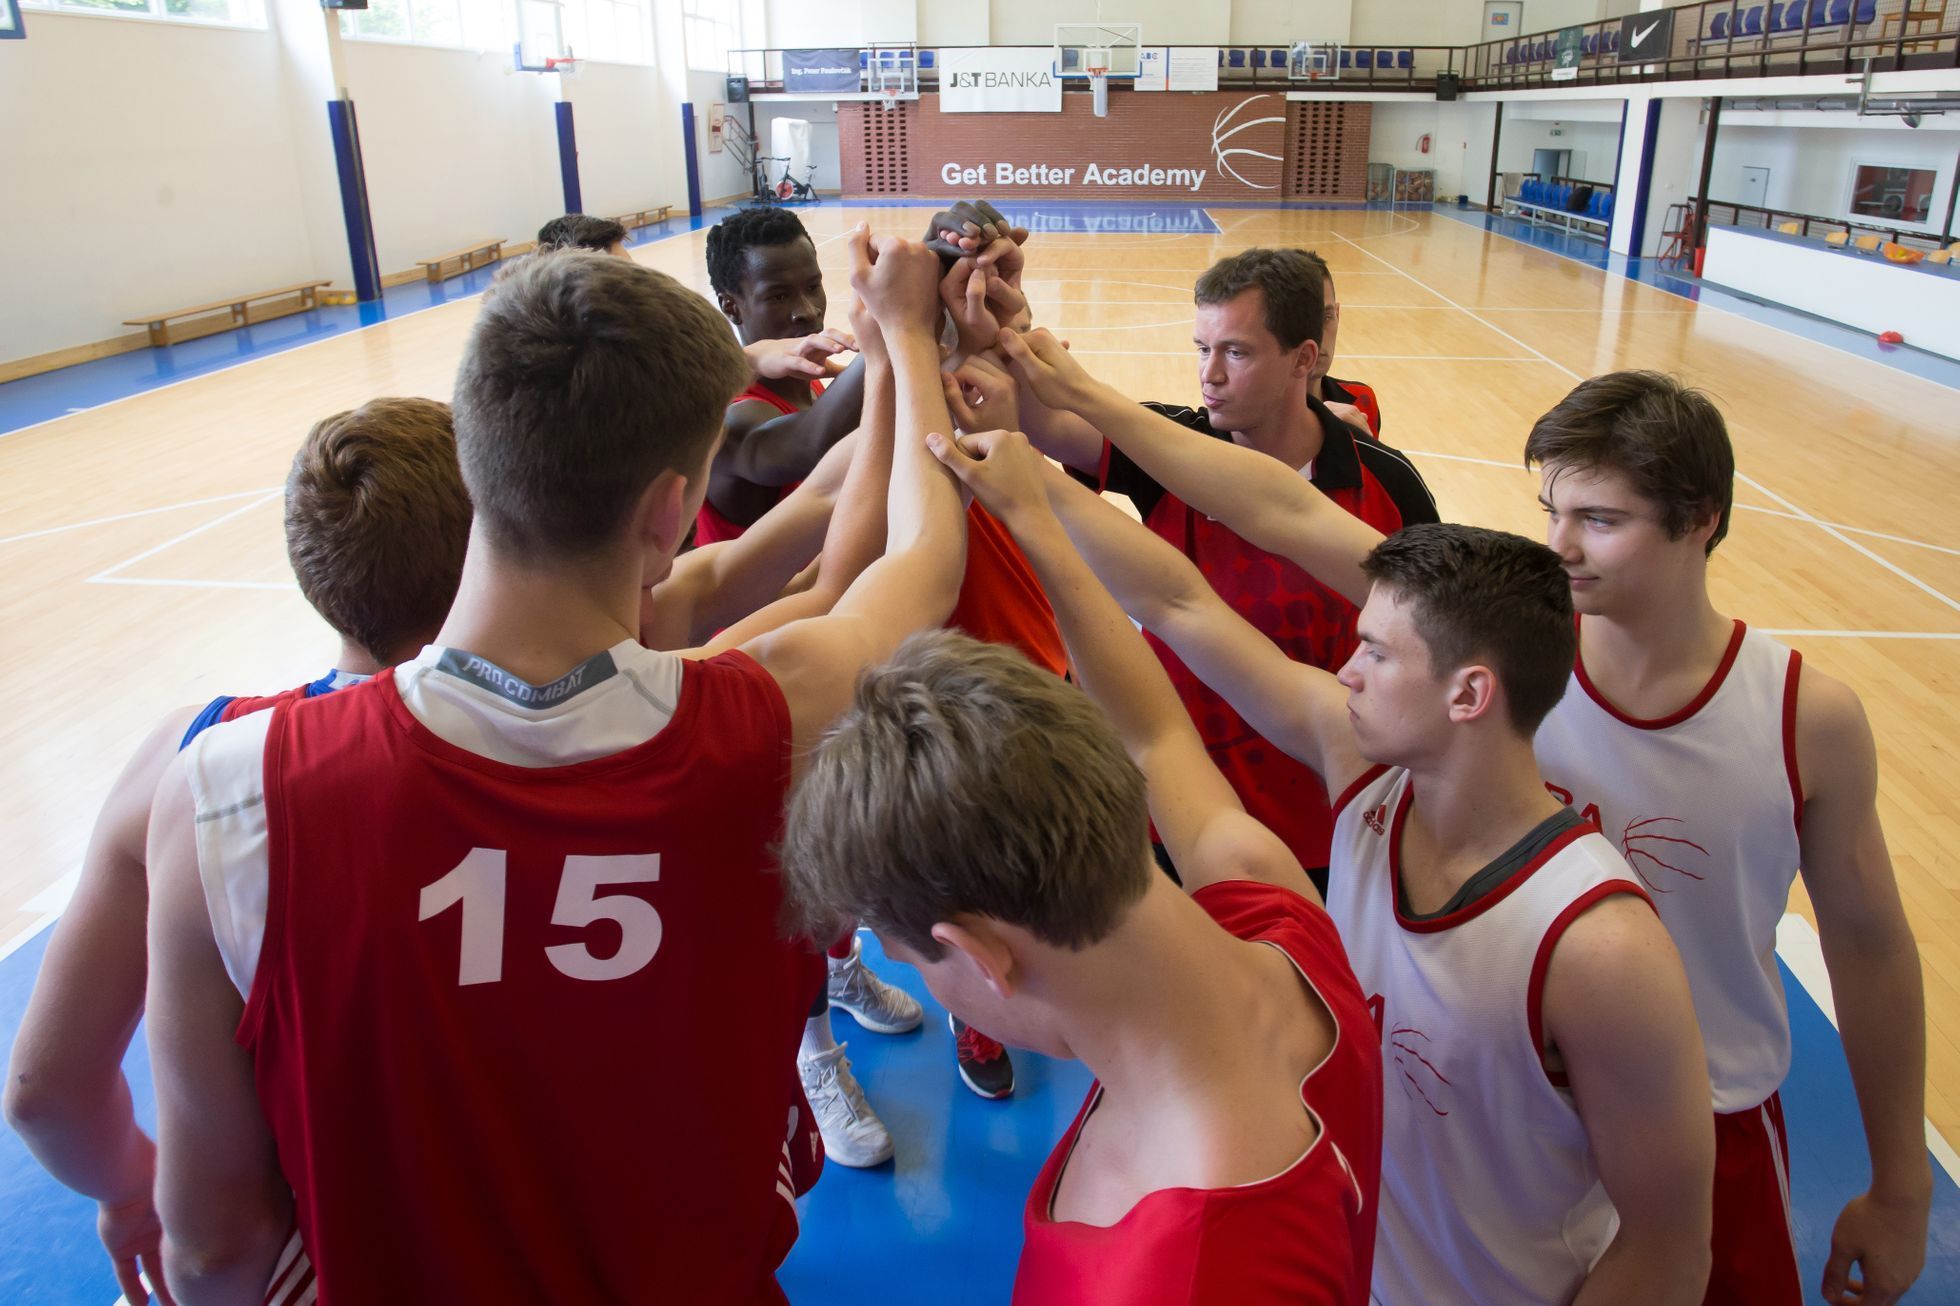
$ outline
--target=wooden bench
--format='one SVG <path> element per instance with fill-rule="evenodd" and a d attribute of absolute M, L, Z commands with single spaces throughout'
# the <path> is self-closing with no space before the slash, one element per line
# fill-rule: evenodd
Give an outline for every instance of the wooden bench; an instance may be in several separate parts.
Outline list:
<path fill-rule="evenodd" d="M 432 283 L 440 282 L 498 261 L 502 257 L 501 250 L 505 241 L 501 238 L 482 240 L 448 253 L 417 260 L 424 270 L 428 281 Z"/>
<path fill-rule="evenodd" d="M 165 346 L 244 326 L 316 309 L 319 291 L 331 283 L 327 279 L 297 283 L 247 295 L 237 296 L 168 312 L 145 315 L 125 320 L 123 324 L 145 326 L 152 346 Z"/>
<path fill-rule="evenodd" d="M 613 219 L 630 231 L 643 226 L 652 225 L 667 220 L 673 209 L 673 205 L 661 205 L 620 215 Z"/>

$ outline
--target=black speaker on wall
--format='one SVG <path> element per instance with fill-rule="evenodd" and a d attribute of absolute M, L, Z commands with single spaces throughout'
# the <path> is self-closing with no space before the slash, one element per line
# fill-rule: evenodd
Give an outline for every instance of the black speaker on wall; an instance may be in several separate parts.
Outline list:
<path fill-rule="evenodd" d="M 731 75 L 726 78 L 725 98 L 728 103 L 746 103 L 749 99 L 749 78 L 743 75 Z"/>
<path fill-rule="evenodd" d="M 328 10 L 366 10 L 369 6 L 369 0 L 321 0 L 322 8 Z"/>
<path fill-rule="evenodd" d="M 1436 75 L 1436 98 L 1440 101 L 1454 101 L 1458 99 L 1460 91 L 1460 74 L 1452 71 L 1439 71 Z"/>

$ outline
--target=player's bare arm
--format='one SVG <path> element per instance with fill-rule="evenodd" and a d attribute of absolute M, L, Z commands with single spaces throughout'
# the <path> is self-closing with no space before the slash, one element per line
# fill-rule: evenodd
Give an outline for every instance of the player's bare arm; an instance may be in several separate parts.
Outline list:
<path fill-rule="evenodd" d="M 1924 1266 L 1932 1180 L 1924 1133 L 1925 1031 L 1923 980 L 1917 948 L 1903 909 L 1876 806 L 1878 764 L 1872 731 L 1856 694 L 1841 683 L 1805 665 L 1799 684 L 1796 754 L 1804 792 L 1800 838 L 1803 879 L 1814 909 L 1847 1059 L 1856 1089 L 1872 1163 L 1872 1187 L 1846 1205 L 1836 1224 L 1823 1281 L 1824 1298 L 1829 1302 L 1887 1306 L 1910 1288 Z"/>
<path fill-rule="evenodd" d="M 1587 1132 L 1603 1186 L 1621 1217 L 1617 1234 L 1575 1297 L 1575 1306 L 1694 1306 L 1701 1302 L 1709 1273 L 1715 1144 L 1704 1053 L 1685 972 L 1669 936 L 1650 906 L 1631 894 L 1604 898 L 1571 923 L 1556 946 L 1544 980 L 1542 1007 L 1545 1036 L 1569 1080 L 1577 1112 Z"/>
<path fill-rule="evenodd" d="M 99 1202 L 98 1230 L 126 1297 L 141 1300 L 139 1266 L 159 1281 L 161 1232 L 152 1198 L 156 1147 L 135 1121 L 130 1089 L 120 1067 L 144 1008 L 148 890 L 145 860 L 151 798 L 196 710 L 185 707 L 164 718 L 138 748 L 105 799 L 91 836 L 73 899 L 55 929 L 13 1048 L 5 1092 L 5 1116 L 40 1163 L 61 1183 Z"/>
<path fill-rule="evenodd" d="M 965 564 L 965 517 L 955 481 L 925 449 L 925 434 L 952 429 L 938 374 L 938 257 L 922 245 L 886 237 L 875 242 L 862 226 L 850 238 L 854 289 L 878 322 L 892 367 L 897 419 L 891 469 L 885 554 L 859 576 L 827 616 L 795 623 L 743 646 L 775 675 L 787 699 L 799 754 L 847 705 L 860 669 L 890 655 L 908 634 L 943 623 L 957 599 Z"/>
<path fill-rule="evenodd" d="M 1124 611 L 1171 647 L 1204 683 L 1225 698 L 1260 734 L 1321 775 L 1330 792 L 1339 792 L 1366 770 L 1349 726 L 1345 691 L 1329 672 L 1294 661 L 1221 599 L 1189 559 L 1134 519 L 1058 469 L 1046 469 L 1050 504 L 1078 550 Z"/>
<path fill-rule="evenodd" d="M 799 589 L 797 581 L 819 553 L 858 445 L 855 433 L 828 450 L 813 474 L 739 537 L 699 546 L 677 558 L 667 578 L 647 591 L 642 604 L 640 642 L 651 648 L 672 649 L 696 645 L 787 593 Z"/>
<path fill-rule="evenodd" d="M 1073 545 L 1047 502 L 1044 461 L 1020 432 L 992 431 L 958 440 L 938 433 L 927 438 L 932 451 L 1015 536 L 1053 606 L 1078 682 L 1104 708 L 1145 777 L 1153 820 L 1189 891 L 1228 879 L 1253 879 L 1273 883 L 1319 900 L 1299 863 L 1278 838 L 1250 816 L 1211 759 L 1162 666 Z"/>
<path fill-rule="evenodd" d="M 714 499 L 720 481 L 737 481 L 756 486 L 781 487 L 802 479 L 813 470 L 826 450 L 858 426 L 863 390 L 864 361 L 860 355 L 806 409 L 786 414 L 759 400 L 746 400 L 732 405 L 726 418 L 724 441 L 710 485 L 710 497 Z"/>
<path fill-rule="evenodd" d="M 1199 512 L 1219 520 L 1254 545 L 1292 561 L 1358 605 L 1365 602 L 1369 586 L 1360 564 L 1382 535 L 1328 499 L 1299 472 L 1253 450 L 1198 434 L 1136 403 L 1092 375 L 1047 331 L 1002 339 L 1001 348 L 1015 374 L 1043 405 L 1075 414 L 1124 452 L 1142 471 Z"/>
<path fill-rule="evenodd" d="M 148 850 L 151 889 L 147 1026 L 158 1108 L 156 1204 L 164 1229 L 163 1256 L 169 1283 L 182 1306 L 258 1306 L 292 1224 L 292 1196 L 279 1169 L 274 1143 L 259 1106 L 250 1055 L 233 1040 L 243 1007 L 214 942 L 198 862 L 193 799 L 181 757 L 166 769 L 152 809 Z"/>
<path fill-rule="evenodd" d="M 877 325 L 860 303 L 854 307 L 853 320 L 866 343 L 867 381 L 863 426 L 849 442 L 857 446 L 829 523 L 815 575 L 808 587 L 786 594 L 714 635 L 700 652 L 707 656 L 738 647 L 757 636 L 803 618 L 827 614 L 863 571 L 884 552 L 887 535 L 887 512 L 896 411 L 890 360 Z"/>

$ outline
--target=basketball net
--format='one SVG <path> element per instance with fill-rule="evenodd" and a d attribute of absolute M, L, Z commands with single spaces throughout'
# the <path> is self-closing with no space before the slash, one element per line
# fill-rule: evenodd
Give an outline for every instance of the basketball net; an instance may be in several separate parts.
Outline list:
<path fill-rule="evenodd" d="M 1108 66 L 1090 65 L 1087 70 L 1091 85 L 1093 112 L 1099 118 L 1108 116 Z"/>

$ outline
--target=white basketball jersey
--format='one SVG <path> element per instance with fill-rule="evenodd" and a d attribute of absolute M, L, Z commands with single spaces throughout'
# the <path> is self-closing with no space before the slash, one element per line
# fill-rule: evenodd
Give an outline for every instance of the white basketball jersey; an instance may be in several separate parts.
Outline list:
<path fill-rule="evenodd" d="M 1546 964 L 1568 923 L 1603 897 L 1640 891 L 1611 845 L 1589 824 L 1566 830 L 1501 886 L 1449 915 L 1416 922 L 1398 911 L 1399 847 L 1412 793 L 1406 770 L 1377 768 L 1336 806 L 1327 905 L 1381 1029 L 1385 1093 L 1379 1236 L 1373 1276 L 1373 1299 L 1385 1306 L 1428 1306 L 1435 1303 L 1565 1303 L 1618 1230 L 1618 1218 L 1599 1180 L 1587 1135 L 1562 1079 L 1544 1065 L 1539 1001 Z"/>
<path fill-rule="evenodd" d="M 1791 1048 L 1787 1008 L 1774 954 L 1775 932 L 1800 864 L 1801 785 L 1795 754 L 1795 719 L 1801 655 L 1738 622 L 1724 659 L 1703 691 L 1683 709 L 1661 720 L 1636 721 L 1604 701 L 1579 665 L 1563 698 L 1539 729 L 1534 745 L 1542 773 L 1555 794 L 1600 825 L 1647 889 L 1684 962 L 1705 1044 L 1716 1112 L 1752 1109 L 1778 1089 L 1790 1066 Z"/>

